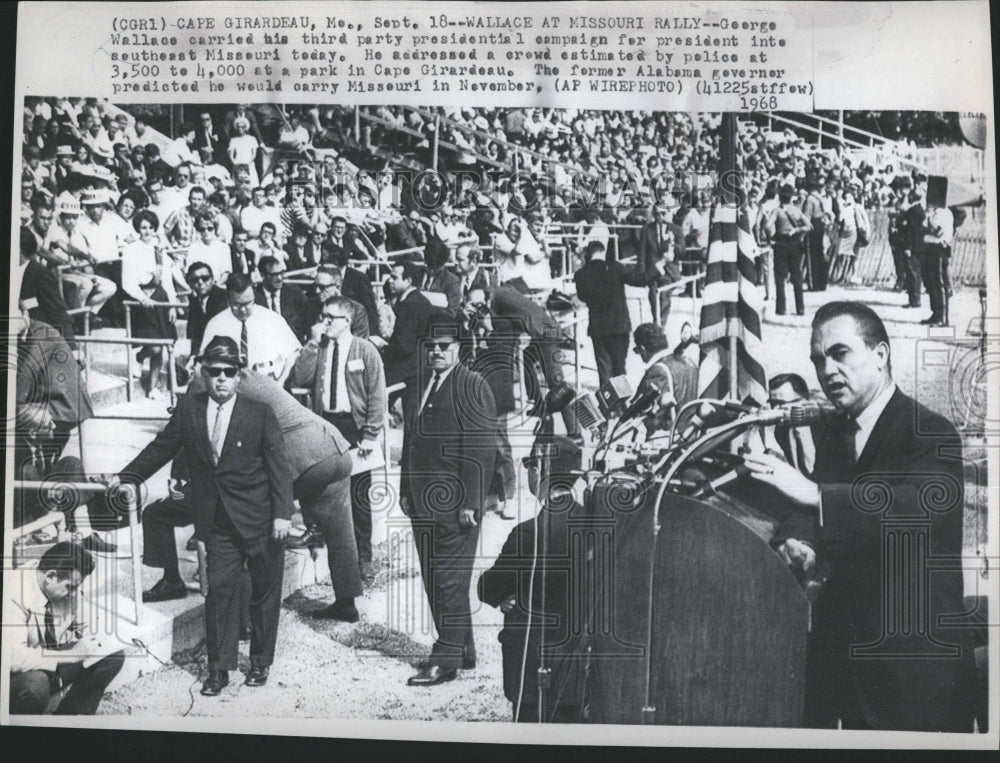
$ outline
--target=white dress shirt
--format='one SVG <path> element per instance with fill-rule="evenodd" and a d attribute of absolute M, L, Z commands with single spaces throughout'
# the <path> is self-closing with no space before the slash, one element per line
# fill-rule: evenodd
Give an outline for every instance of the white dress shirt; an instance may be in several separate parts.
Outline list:
<path fill-rule="evenodd" d="M 870 405 L 855 418 L 858 428 L 855 434 L 855 458 L 860 458 L 874 427 L 897 388 L 895 384 L 889 384 L 879 395 L 875 397 Z"/>
<path fill-rule="evenodd" d="M 337 405 L 333 412 L 347 413 L 351 412 L 350 402 L 346 383 L 347 365 L 347 356 L 351 346 L 352 336 L 349 331 L 345 331 L 343 335 L 335 341 L 338 347 L 337 388 Z M 332 343 L 328 348 L 326 359 L 325 378 L 323 390 L 323 399 L 324 409 L 330 410 L 329 405 L 331 397 L 331 383 L 333 376 L 333 348 Z"/>
<path fill-rule="evenodd" d="M 273 365 L 278 372 L 283 367 L 285 360 L 299 351 L 301 346 L 298 340 L 285 320 L 278 314 L 260 305 L 255 305 L 247 321 L 248 361 L 250 367 Z M 208 321 L 202 343 L 203 348 L 216 336 L 227 336 L 240 345 L 243 323 L 234 316 L 231 309 L 225 309 Z"/>
<path fill-rule="evenodd" d="M 433 372 L 428 381 L 427 386 L 422 397 L 420 405 L 418 410 L 418 414 L 422 414 L 428 402 L 432 390 L 434 386 L 434 374 Z M 439 378 L 437 384 L 438 389 L 440 389 L 451 372 L 454 368 L 454 366 L 450 366 L 447 370 L 440 372 Z"/>
<path fill-rule="evenodd" d="M 223 451 L 237 395 L 233 395 L 230 399 L 221 405 L 209 398 L 206 413 L 207 429 L 209 437 L 210 446 L 213 445 L 212 437 L 215 427 L 216 416 L 219 412 L 221 406 L 220 424 L 216 456 L 217 457 L 221 456 Z"/>

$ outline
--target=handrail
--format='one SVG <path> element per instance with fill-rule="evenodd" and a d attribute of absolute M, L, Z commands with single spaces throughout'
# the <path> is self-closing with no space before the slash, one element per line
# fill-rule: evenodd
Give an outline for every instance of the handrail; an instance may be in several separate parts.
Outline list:
<path fill-rule="evenodd" d="M 133 599 L 135 606 L 135 624 L 141 627 L 143 610 L 141 592 L 141 561 L 138 549 L 137 537 L 138 521 L 138 492 L 133 490 L 123 490 L 122 494 L 126 502 L 126 510 L 129 522 L 130 553 Z M 12 489 L 33 490 L 67 490 L 79 493 L 108 493 L 108 488 L 105 484 L 90 482 L 70 482 L 55 480 L 11 480 Z M 22 528 L 14 528 L 19 537 L 27 532 L 21 532 Z"/>
<path fill-rule="evenodd" d="M 857 148 L 873 151 L 897 162 L 908 165 L 929 175 L 934 174 L 926 164 L 886 150 L 883 146 L 866 145 L 853 139 L 836 137 L 837 142 Z M 825 135 L 822 131 L 809 125 L 802 124 L 774 112 L 766 112 L 769 117 L 799 128 Z M 963 188 L 976 194 L 982 195 L 983 190 L 967 183 L 958 178 L 949 178 L 949 183 Z"/>

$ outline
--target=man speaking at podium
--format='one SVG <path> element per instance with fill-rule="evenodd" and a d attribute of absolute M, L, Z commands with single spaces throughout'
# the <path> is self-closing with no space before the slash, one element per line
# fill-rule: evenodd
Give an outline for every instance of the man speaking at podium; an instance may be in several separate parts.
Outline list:
<path fill-rule="evenodd" d="M 952 424 L 899 391 L 892 378 L 889 339 L 884 325 L 872 309 L 858 302 L 828 302 L 817 311 L 812 324 L 811 357 L 820 385 L 836 411 L 816 443 L 816 460 L 812 480 L 779 458 L 765 454 L 745 458 L 753 477 L 778 489 L 799 506 L 778 533 L 779 550 L 791 566 L 809 571 L 820 553 L 830 566 L 830 575 L 815 603 L 807 651 L 805 723 L 808 727 L 971 732 L 975 679 L 968 631 L 947 625 L 948 616 L 963 612 L 963 577 L 958 561 L 962 554 L 963 482 L 961 440 Z"/>

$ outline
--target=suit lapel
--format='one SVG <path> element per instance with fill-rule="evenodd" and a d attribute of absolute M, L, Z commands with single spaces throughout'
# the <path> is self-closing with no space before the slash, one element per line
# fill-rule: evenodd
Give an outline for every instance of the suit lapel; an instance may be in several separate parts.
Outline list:
<path fill-rule="evenodd" d="M 194 424 L 198 446 L 202 451 L 203 459 L 209 464 L 213 464 L 213 456 L 207 422 L 208 397 L 207 393 L 200 393 L 193 398 L 195 403 L 192 408 L 195 419 Z"/>
<path fill-rule="evenodd" d="M 897 388 L 877 420 L 866 442 L 862 452 L 858 454 L 858 462 L 859 472 L 870 468 L 870 463 L 881 446 L 881 442 L 890 434 L 893 423 L 902 416 L 909 415 L 912 422 L 912 411 L 908 414 L 900 409 L 904 407 L 902 392 Z"/>
<path fill-rule="evenodd" d="M 233 409 L 225 439 L 219 457 L 220 464 L 231 451 L 232 444 L 235 438 L 240 435 L 239 429 L 243 411 L 244 399 L 242 396 L 237 396 Z"/>

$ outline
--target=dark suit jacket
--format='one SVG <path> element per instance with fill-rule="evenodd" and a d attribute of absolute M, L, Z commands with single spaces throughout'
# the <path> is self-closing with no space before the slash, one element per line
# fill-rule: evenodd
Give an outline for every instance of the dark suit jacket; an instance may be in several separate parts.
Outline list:
<path fill-rule="evenodd" d="M 280 311 L 282 316 L 293 330 L 297 328 L 299 316 L 305 306 L 306 300 L 305 296 L 298 286 L 291 284 L 283 284 L 280 293 Z M 263 286 L 259 284 L 255 289 L 255 304 L 270 308 L 269 302 Z"/>
<path fill-rule="evenodd" d="M 317 296 L 307 299 L 292 328 L 303 344 L 310 340 L 312 327 L 320 320 L 323 304 Z M 352 335 L 367 339 L 370 335 L 369 319 L 366 310 L 357 301 L 350 300 L 353 310 L 351 329 Z"/>
<path fill-rule="evenodd" d="M 372 335 L 381 336 L 378 308 L 376 304 L 374 292 L 368 278 L 361 272 L 350 267 L 346 267 L 344 272 L 341 290 L 342 295 L 359 303 L 363 306 L 368 314 L 369 331 Z"/>
<path fill-rule="evenodd" d="M 317 266 L 320 262 L 320 254 L 311 240 L 308 240 L 300 253 L 296 248 L 293 240 L 289 240 L 284 246 L 284 250 L 288 256 L 287 263 L 288 270 L 301 270 Z"/>
<path fill-rule="evenodd" d="M 660 235 L 660 224 L 656 221 L 645 224 L 641 230 L 639 242 L 638 265 L 641 270 L 648 274 L 655 274 L 654 264 L 658 259 L 665 246 L 664 242 Z M 685 250 L 683 229 L 672 223 L 665 223 L 666 227 L 673 233 L 674 240 L 673 247 L 673 262 L 677 264 L 684 256 Z"/>
<path fill-rule="evenodd" d="M 429 371 L 411 390 L 408 397 L 404 435 L 401 494 L 411 500 L 410 518 L 430 519 L 450 531 L 459 531 L 458 514 L 461 509 L 474 509 L 477 519 L 481 517 L 487 491 L 493 478 L 498 441 L 495 404 L 488 385 L 479 375 L 457 364 L 435 393 L 431 395 L 423 412 L 418 414 L 420 402 L 432 377 Z"/>
<path fill-rule="evenodd" d="M 220 163 L 226 163 L 227 159 L 226 151 L 225 151 L 228 140 L 224 131 L 216 126 L 213 122 L 210 132 L 211 136 L 211 146 L 213 154 L 213 158 Z M 199 150 L 209 146 L 209 142 L 204 128 L 199 121 L 196 131 L 194 143 L 194 149 Z"/>
<path fill-rule="evenodd" d="M 462 277 L 455 273 L 455 277 L 459 279 L 459 286 L 461 290 L 463 298 L 467 297 L 472 290 L 479 289 L 487 290 L 492 288 L 493 284 L 486 270 L 482 268 L 478 268 L 470 283 L 466 286 Z"/>
<path fill-rule="evenodd" d="M 958 565 L 930 572 L 914 559 L 900 568 L 908 538 L 926 534 L 925 552 L 934 559 L 959 559 L 963 546 L 964 479 L 960 437 L 950 422 L 896 390 L 877 422 L 855 466 L 845 452 L 845 418 L 831 418 L 817 440 L 814 478 L 822 492 L 822 528 L 799 512 L 792 515 L 779 535 L 811 541 L 832 570 L 814 606 L 807 673 L 807 715 L 821 723 L 832 711 L 824 705 L 839 691 L 856 691 L 867 721 L 874 729 L 971 731 L 974 678 L 968 631 L 942 627 L 940 617 L 963 612 L 963 576 Z M 926 597 L 916 610 L 897 598 L 900 609 L 891 612 L 892 622 L 883 625 L 883 597 L 922 587 Z M 913 617 L 929 626 L 906 632 L 901 627 Z M 961 657 L 948 647 L 961 646 Z"/>
<path fill-rule="evenodd" d="M 16 380 L 16 399 L 18 404 L 36 403 L 46 405 L 55 423 L 76 427 L 80 422 L 93 416 L 93 410 L 89 394 L 81 376 L 81 369 L 66 340 L 55 328 L 44 323 L 33 321 L 24 337 L 19 339 L 17 345 L 18 362 Z"/>
<path fill-rule="evenodd" d="M 396 315 L 394 328 L 383 354 L 387 384 L 391 385 L 401 382 L 410 383 L 416 378 L 419 360 L 420 342 L 427 335 L 429 319 L 434 311 L 433 307 L 419 290 L 414 290 L 394 307 Z"/>
<path fill-rule="evenodd" d="M 546 340 L 559 341 L 561 337 L 561 329 L 559 325 L 543 307 L 509 286 L 500 286 L 494 291 L 491 308 L 491 314 L 510 320 L 512 331 L 528 333 L 534 341 Z"/>
<path fill-rule="evenodd" d="M 242 252 L 246 260 L 248 273 L 252 273 L 256 267 L 256 256 L 253 250 L 249 247 Z M 233 246 L 230 246 L 232 272 L 243 272 L 243 268 L 238 260 L 238 256 Z"/>
<path fill-rule="evenodd" d="M 538 517 L 522 522 L 511 531 L 492 567 L 480 576 L 477 586 L 480 600 L 496 608 L 511 595 L 516 597 L 515 607 L 504 615 L 504 626 L 499 635 L 503 660 L 503 684 L 505 696 L 514 704 L 522 697 L 522 718 L 526 707 L 536 708 L 538 701 L 537 671 L 543 644 L 546 651 L 546 662 L 552 673 L 549 710 L 556 705 L 578 707 L 583 703 L 583 661 L 572 657 L 579 649 L 578 634 L 574 633 L 574 614 L 582 605 L 579 586 L 574 585 L 584 568 L 584 543 L 573 544 L 571 536 L 584 532 L 583 526 L 574 532 L 572 525 L 583 517 L 580 505 L 574 503 L 569 510 L 547 511 L 546 553 L 542 554 L 542 538 L 536 539 Z M 521 671 L 526 635 L 529 641 L 522 690 Z M 539 553 L 533 576 L 532 571 L 536 548 Z"/>
<path fill-rule="evenodd" d="M 626 267 L 616 262 L 607 262 L 603 260 L 590 260 L 573 275 L 578 296 L 589 308 L 588 335 L 592 337 L 620 334 L 626 334 L 632 329 L 624 288 L 625 284 L 636 286 L 645 286 L 648 282 L 646 275 L 637 269 Z"/>
<path fill-rule="evenodd" d="M 198 539 L 205 541 L 211 534 L 217 507 L 221 503 L 243 540 L 258 540 L 269 536 L 275 518 L 290 519 L 292 512 L 292 484 L 294 475 L 285 451 L 285 442 L 281 427 L 271 407 L 242 395 L 237 396 L 227 435 L 218 464 L 213 464 L 206 413 L 209 400 L 207 393 L 181 395 L 167 425 L 121 473 L 122 481 L 145 481 L 182 452 L 188 463 L 190 478 L 188 495 Z"/>
<path fill-rule="evenodd" d="M 191 343 L 192 351 L 196 351 L 201 345 L 205 329 L 209 320 L 224 310 L 228 308 L 228 299 L 225 289 L 214 285 L 208 296 L 206 310 L 202 309 L 201 301 L 193 295 L 189 295 L 188 319 L 186 331 Z"/>
<path fill-rule="evenodd" d="M 461 282 L 457 276 L 446 269 L 442 268 L 434 272 L 428 272 L 425 277 L 423 292 L 434 292 L 443 293 L 447 299 L 447 309 L 454 312 L 458 311 L 461 307 L 463 296 Z"/>
<path fill-rule="evenodd" d="M 57 275 L 47 267 L 34 259 L 30 259 L 26 266 L 20 288 L 19 296 L 20 300 L 36 299 L 37 306 L 29 310 L 29 315 L 34 322 L 36 320 L 56 328 L 70 343 L 74 342 L 73 321 L 67 313 L 69 308 L 64 299 Z"/>

